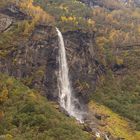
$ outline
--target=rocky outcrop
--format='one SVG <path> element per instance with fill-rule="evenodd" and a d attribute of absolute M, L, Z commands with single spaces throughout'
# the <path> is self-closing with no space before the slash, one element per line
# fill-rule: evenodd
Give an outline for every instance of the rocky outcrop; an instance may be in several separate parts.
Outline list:
<path fill-rule="evenodd" d="M 0 33 L 8 29 L 12 24 L 12 20 L 9 16 L 1 14 L 0 15 Z"/>
<path fill-rule="evenodd" d="M 3 13 L 5 15 L 9 15 L 7 16 L 14 18 L 12 19 L 20 20 L 29 19 L 30 18 L 27 14 L 20 10 L 20 8 L 15 5 L 10 5 L 12 4 L 8 5 L 5 7 L 0 9 L 0 13 Z"/>
<path fill-rule="evenodd" d="M 96 6 L 94 5 L 98 5 L 98 4 L 97 0 L 78 0 L 80 1 L 91 7 Z"/>
<path fill-rule="evenodd" d="M 78 0 L 92 8 L 101 7 L 105 8 L 111 11 L 119 9 L 127 5 L 124 4 L 126 3 L 121 2 L 121 0 L 119 1 L 120 0 L 115 1 L 117 0 L 110 0 L 109 2 L 106 0 Z M 117 3 L 118 4 L 113 4 L 113 3 Z"/>

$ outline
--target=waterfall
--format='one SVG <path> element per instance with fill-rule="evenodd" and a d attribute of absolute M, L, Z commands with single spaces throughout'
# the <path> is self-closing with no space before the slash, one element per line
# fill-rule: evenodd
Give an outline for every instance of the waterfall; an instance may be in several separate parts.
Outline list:
<path fill-rule="evenodd" d="M 88 114 L 89 113 L 84 110 L 86 109 L 83 109 L 83 105 L 81 104 L 80 103 L 78 99 L 76 98 L 75 97 L 72 91 L 72 89 L 69 78 L 69 71 L 67 62 L 66 53 L 64 42 L 64 40 L 62 34 L 58 28 L 56 28 L 57 34 L 58 34 L 59 46 L 59 55 L 58 59 L 59 63 L 58 83 L 59 93 L 59 102 L 61 107 L 71 116 L 76 118 L 80 123 L 84 123 L 84 118 L 87 117 Z M 100 132 L 100 131 L 92 129 L 93 133 L 94 131 L 97 138 L 101 138 L 101 136 L 105 136 L 103 137 L 107 140 L 109 140 L 108 136 L 105 134 Z M 91 119 L 89 118 L 88 118 L 89 120 Z"/>
<path fill-rule="evenodd" d="M 83 114 L 85 114 L 81 111 L 80 106 L 80 104 L 78 100 L 78 99 L 75 98 L 72 92 L 72 89 L 69 78 L 69 73 L 67 61 L 65 47 L 63 38 L 62 34 L 58 28 L 56 28 L 57 34 L 58 34 L 59 44 L 59 58 L 58 56 L 59 66 L 58 80 L 59 96 L 59 100 L 60 106 L 66 110 L 69 115 L 75 117 L 78 121 L 83 122 Z"/>

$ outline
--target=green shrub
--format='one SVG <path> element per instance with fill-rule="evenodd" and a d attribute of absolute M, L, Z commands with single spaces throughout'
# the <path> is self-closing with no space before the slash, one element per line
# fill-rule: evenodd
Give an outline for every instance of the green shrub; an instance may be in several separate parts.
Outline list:
<path fill-rule="evenodd" d="M 1 111 L 3 111 L 4 112 L 3 117 L 0 121 L 0 135 L 4 135 L 9 134 L 15 139 L 13 140 L 26 140 L 24 139 L 30 140 L 34 139 L 35 140 L 39 139 L 56 140 L 91 140 L 91 135 L 83 131 L 82 130 L 78 124 L 72 119 L 66 116 L 62 113 L 57 110 L 52 104 L 48 102 L 46 98 L 41 96 L 40 94 L 33 90 L 31 90 L 27 87 L 22 84 L 18 81 L 13 78 L 8 78 L 10 77 L 3 75 L 5 74 L 0 74 L 0 88 L 4 86 L 9 90 L 9 98 L 3 103 L 5 104 L 0 104 Z M 1 90 L 0 93 L 1 95 Z"/>

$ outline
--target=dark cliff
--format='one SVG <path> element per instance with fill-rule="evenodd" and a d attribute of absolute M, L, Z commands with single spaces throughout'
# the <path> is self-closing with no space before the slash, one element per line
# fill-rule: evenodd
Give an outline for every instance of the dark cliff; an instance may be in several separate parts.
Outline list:
<path fill-rule="evenodd" d="M 18 78 L 31 88 L 35 88 L 39 90 L 51 100 L 57 100 L 58 96 L 57 84 L 58 62 L 57 58 L 58 56 L 58 48 L 59 50 L 58 41 L 58 37 L 54 27 L 41 25 L 37 25 L 31 35 L 23 42 L 20 42 L 16 48 L 11 51 L 4 57 L 0 57 L 0 71 L 14 77 Z M 100 64 L 95 56 L 94 43 L 94 33 L 85 33 L 80 30 L 75 31 L 68 31 L 63 34 L 67 55 L 71 82 L 73 87 L 73 91 L 80 100 L 82 102 L 87 103 L 90 94 L 95 90 L 95 86 L 99 75 L 105 72 L 104 66 Z M 23 17 L 23 13 L 18 10 L 18 17 Z M 12 16 L 12 12 L 8 11 L 8 15 L 13 18 Z M 13 22 L 15 22 L 15 18 L 14 16 Z"/>

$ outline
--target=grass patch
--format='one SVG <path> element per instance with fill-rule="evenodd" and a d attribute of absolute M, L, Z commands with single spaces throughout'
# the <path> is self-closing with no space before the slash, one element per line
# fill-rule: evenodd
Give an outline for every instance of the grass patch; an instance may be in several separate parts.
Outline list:
<path fill-rule="evenodd" d="M 105 105 L 112 109 L 112 110 L 129 119 L 136 123 L 136 129 L 139 130 L 140 126 L 139 127 L 140 121 L 140 111 L 139 113 L 140 102 L 139 89 L 140 91 L 139 84 L 139 76 L 136 74 L 132 73 L 128 73 L 125 75 L 120 79 L 116 77 L 113 77 L 113 73 L 111 71 L 109 75 L 109 72 L 108 74 L 104 80 L 98 86 L 95 93 L 93 94 L 92 95 L 92 99 L 97 101 L 97 102 Z"/>
<path fill-rule="evenodd" d="M 130 121 L 129 121 L 115 113 L 110 109 L 109 108 L 94 101 L 93 101 L 89 103 L 90 110 L 96 112 L 97 114 L 101 114 L 106 116 L 110 116 L 108 117 L 103 121 L 108 125 L 99 128 L 103 131 L 109 131 L 112 135 L 116 137 L 125 138 L 127 140 L 139 140 L 140 138 L 140 132 L 138 131 L 134 131 L 133 127 Z"/>

